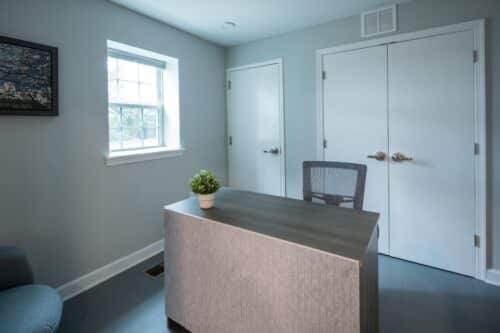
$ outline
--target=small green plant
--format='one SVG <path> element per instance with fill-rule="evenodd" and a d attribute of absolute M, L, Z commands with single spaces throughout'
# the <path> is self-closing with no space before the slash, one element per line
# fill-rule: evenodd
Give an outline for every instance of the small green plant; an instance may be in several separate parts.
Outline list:
<path fill-rule="evenodd" d="M 211 194 L 216 192 L 220 187 L 220 183 L 210 171 L 202 170 L 200 172 L 194 175 L 190 182 L 191 189 L 193 193 L 200 194 Z"/>

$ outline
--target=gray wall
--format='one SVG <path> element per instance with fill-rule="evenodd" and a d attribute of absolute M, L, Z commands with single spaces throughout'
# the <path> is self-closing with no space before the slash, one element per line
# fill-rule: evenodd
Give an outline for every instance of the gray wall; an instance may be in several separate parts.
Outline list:
<path fill-rule="evenodd" d="M 226 67 L 230 67 L 282 57 L 284 61 L 285 117 L 286 145 L 287 191 L 289 196 L 299 198 L 301 194 L 301 161 L 315 158 L 316 119 L 315 114 L 315 50 L 360 40 L 360 22 L 359 15 L 300 31 L 231 48 L 226 51 Z M 494 267 L 500 268 L 500 194 L 500 150 L 493 147 L 500 145 L 500 0 L 417 0 L 399 6 L 399 33 L 407 32 L 483 18 L 488 18 L 487 37 L 488 106 L 489 152 L 489 168 L 488 172 L 489 200 L 491 204 L 489 210 L 492 232 L 493 246 L 490 250 Z"/>
<path fill-rule="evenodd" d="M 101 0 L 17 0 L 13 1 L 0 1 L 0 35 L 51 45 L 59 48 L 60 117 L 0 117 L 0 244 L 14 244 L 26 250 L 34 266 L 38 281 L 58 286 L 163 238 L 162 206 L 187 196 L 189 176 L 201 168 L 212 169 L 224 182 L 226 173 L 225 132 L 224 49 Z M 104 154 L 107 148 L 107 101 L 106 44 L 107 38 L 178 58 L 180 65 L 180 103 L 182 139 L 187 152 L 181 157 L 110 167 L 105 166 Z"/>

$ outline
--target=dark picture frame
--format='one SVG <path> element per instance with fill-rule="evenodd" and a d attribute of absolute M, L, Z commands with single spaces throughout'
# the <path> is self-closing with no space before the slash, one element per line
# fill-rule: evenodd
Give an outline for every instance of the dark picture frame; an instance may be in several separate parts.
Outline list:
<path fill-rule="evenodd" d="M 26 41 L 0 36 L 0 115 L 46 116 L 55 116 L 59 115 L 58 104 L 58 48 Z"/>

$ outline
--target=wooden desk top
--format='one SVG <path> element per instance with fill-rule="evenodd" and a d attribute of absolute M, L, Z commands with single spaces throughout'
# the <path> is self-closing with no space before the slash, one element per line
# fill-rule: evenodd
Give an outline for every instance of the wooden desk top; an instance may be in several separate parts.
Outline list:
<path fill-rule="evenodd" d="M 307 202 L 299 200 L 235 190 L 228 188 L 224 188 L 216 193 L 215 207 L 205 210 L 199 208 L 198 199 L 193 197 L 164 207 L 167 213 L 175 213 L 203 218 L 222 223 L 313 248 L 355 260 L 361 261 L 367 250 L 369 242 L 376 229 L 379 213 L 374 213 Z"/>

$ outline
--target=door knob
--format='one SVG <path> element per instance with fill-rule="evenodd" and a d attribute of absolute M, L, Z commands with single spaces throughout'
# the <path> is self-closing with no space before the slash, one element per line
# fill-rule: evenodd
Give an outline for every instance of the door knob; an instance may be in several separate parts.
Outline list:
<path fill-rule="evenodd" d="M 376 159 L 378 161 L 384 161 L 386 157 L 386 154 L 383 152 L 379 151 L 372 155 L 368 155 L 367 158 L 374 159 Z"/>
<path fill-rule="evenodd" d="M 412 161 L 413 159 L 413 158 L 405 156 L 405 155 L 399 152 L 397 152 L 392 155 L 391 159 L 395 162 Z"/>
<path fill-rule="evenodd" d="M 275 155 L 279 154 L 280 150 L 279 148 L 275 147 L 272 148 L 264 150 L 264 153 L 269 153 Z"/>

